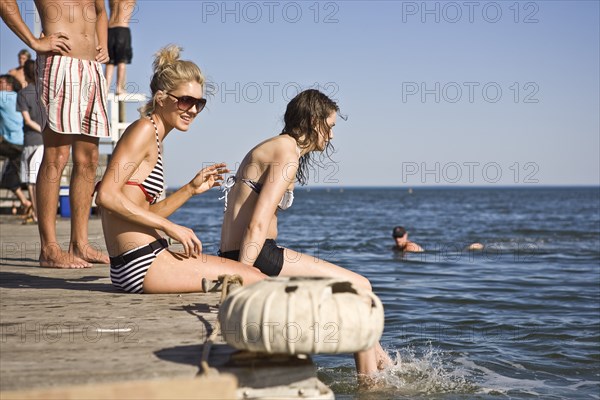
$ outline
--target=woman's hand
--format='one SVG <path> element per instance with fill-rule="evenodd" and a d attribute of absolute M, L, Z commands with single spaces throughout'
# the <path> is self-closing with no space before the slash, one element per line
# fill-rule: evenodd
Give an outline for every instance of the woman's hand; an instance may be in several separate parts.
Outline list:
<path fill-rule="evenodd" d="M 220 163 L 218 164 L 214 164 L 203 169 L 197 173 L 197 174 L 188 184 L 191 190 L 192 195 L 196 195 L 204 192 L 208 190 L 213 187 L 220 186 L 220 183 L 223 179 L 223 174 L 230 172 L 226 167 L 226 163 Z"/>
<path fill-rule="evenodd" d="M 179 242 L 183 245 L 185 255 L 189 257 L 200 254 L 202 251 L 202 243 L 195 234 L 192 229 L 172 223 L 163 231 L 169 236 Z"/>

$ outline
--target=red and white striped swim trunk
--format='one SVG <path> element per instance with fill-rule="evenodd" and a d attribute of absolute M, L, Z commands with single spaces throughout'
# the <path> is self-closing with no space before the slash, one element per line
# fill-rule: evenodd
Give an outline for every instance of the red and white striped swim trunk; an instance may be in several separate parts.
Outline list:
<path fill-rule="evenodd" d="M 107 86 L 100 63 L 90 60 L 85 60 L 59 55 L 38 55 L 37 62 L 38 75 L 36 85 L 41 102 L 47 111 L 49 128 L 55 132 L 65 134 L 81 134 L 98 137 L 105 137 L 110 136 L 106 102 Z"/>

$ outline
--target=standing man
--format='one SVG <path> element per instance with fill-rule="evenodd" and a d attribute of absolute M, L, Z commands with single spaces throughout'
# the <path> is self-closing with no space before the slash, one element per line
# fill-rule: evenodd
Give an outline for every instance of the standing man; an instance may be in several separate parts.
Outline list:
<path fill-rule="evenodd" d="M 108 47 L 109 61 L 106 67 L 106 78 L 108 86 L 110 87 L 114 71 L 114 66 L 117 65 L 117 80 L 115 92 L 118 95 L 125 92 L 126 70 L 126 64 L 130 64 L 132 59 L 132 53 L 131 34 L 129 24 L 132 15 L 135 9 L 136 0 L 109 0 L 110 16 L 108 23 Z"/>
<path fill-rule="evenodd" d="M 43 34 L 41 38 L 36 38 L 22 19 L 16 0 L 1 0 L 0 5 L 0 16 L 11 30 L 27 45 L 37 52 L 38 81 L 37 88 L 40 100 L 48 115 L 48 123 L 43 130 L 44 154 L 37 181 L 39 231 L 41 240 L 40 265 L 44 267 L 69 268 L 91 267 L 91 263 L 109 263 L 108 256 L 99 251 L 88 239 L 88 224 L 98 158 L 99 137 L 109 137 L 109 128 L 106 110 L 106 82 L 102 73 L 101 63 L 108 62 L 107 45 L 107 18 L 103 0 L 35 0 L 42 24 Z M 73 167 L 70 185 L 71 233 L 68 251 L 63 250 L 57 241 L 55 224 L 61 175 L 68 160 L 72 148 Z"/>

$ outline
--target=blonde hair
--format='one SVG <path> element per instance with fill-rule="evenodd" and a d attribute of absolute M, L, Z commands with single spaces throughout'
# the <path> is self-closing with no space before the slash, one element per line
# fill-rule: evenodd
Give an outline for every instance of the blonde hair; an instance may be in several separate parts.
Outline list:
<path fill-rule="evenodd" d="M 26 55 L 26 56 L 28 60 L 31 59 L 31 54 L 27 49 L 23 49 L 19 51 L 18 54 L 19 58 L 22 55 Z"/>
<path fill-rule="evenodd" d="M 194 62 L 186 60 L 180 60 L 180 52 L 184 49 L 175 45 L 169 45 L 159 50 L 155 55 L 153 66 L 154 73 L 150 83 L 151 95 L 152 97 L 149 102 L 139 109 L 140 114 L 143 116 L 150 114 L 155 110 L 158 97 L 158 91 L 168 92 L 176 89 L 180 84 L 195 81 L 204 87 L 205 79 L 200 69 Z"/>

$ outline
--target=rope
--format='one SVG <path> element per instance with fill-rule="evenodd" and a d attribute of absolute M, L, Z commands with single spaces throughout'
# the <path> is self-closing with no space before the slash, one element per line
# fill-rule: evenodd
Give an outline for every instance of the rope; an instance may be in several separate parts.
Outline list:
<path fill-rule="evenodd" d="M 208 287 L 209 283 L 207 279 L 203 277 L 202 284 L 204 292 L 216 292 L 222 285 L 220 301 L 217 307 L 221 305 L 228 294 L 243 285 L 243 278 L 239 275 L 220 275 L 212 288 Z M 214 376 L 219 374 L 218 370 L 209 366 L 208 361 L 212 346 L 221 332 L 220 324 L 217 319 L 211 334 L 207 339 L 203 347 L 202 355 L 200 364 L 201 368 L 201 372 L 198 375 L 203 374 L 207 376 Z"/>

